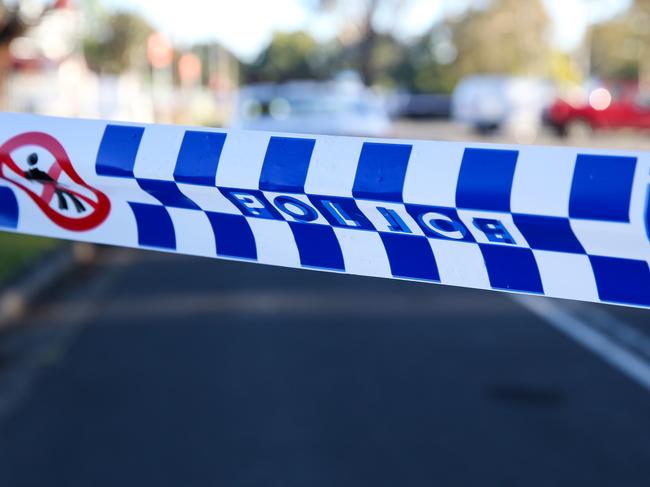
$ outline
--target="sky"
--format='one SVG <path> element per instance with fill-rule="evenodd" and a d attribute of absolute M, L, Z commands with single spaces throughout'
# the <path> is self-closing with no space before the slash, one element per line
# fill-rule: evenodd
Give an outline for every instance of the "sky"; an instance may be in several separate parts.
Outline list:
<path fill-rule="evenodd" d="M 325 39 L 336 32 L 344 16 L 337 17 L 316 15 L 305 7 L 305 0 L 186 0 L 179 2 L 168 0 L 101 0 L 109 9 L 122 8 L 139 11 L 176 43 L 187 44 L 209 40 L 218 41 L 243 59 L 250 60 L 268 43 L 274 31 L 307 29 L 318 38 Z M 608 18 L 625 9 L 632 0 L 544 0 L 553 22 L 552 42 L 561 49 L 570 50 L 577 47 L 588 25 Z M 435 21 L 461 10 L 472 0 L 412 0 L 397 23 L 389 11 L 379 13 L 379 25 L 394 23 L 395 32 L 404 37 L 421 33 Z M 349 15 L 353 15 L 355 1 L 349 1 L 342 4 L 351 5 Z"/>

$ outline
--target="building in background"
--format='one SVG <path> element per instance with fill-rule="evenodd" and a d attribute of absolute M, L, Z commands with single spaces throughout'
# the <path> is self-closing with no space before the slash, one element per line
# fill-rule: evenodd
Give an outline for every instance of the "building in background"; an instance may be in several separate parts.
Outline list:
<path fill-rule="evenodd" d="M 40 10 L 29 10 L 30 2 L 18 2 L 10 9 L 0 0 L 0 109 L 53 115 L 149 122 L 186 123 L 224 125 L 230 116 L 234 92 L 238 83 L 238 61 L 226 50 L 214 43 L 179 49 L 154 30 L 146 19 L 135 13 L 108 11 L 95 1 L 56 0 L 53 4 L 42 4 Z M 155 37 L 166 41 L 167 51 L 164 65 L 151 57 L 151 49 L 147 49 L 147 39 Z"/>
<path fill-rule="evenodd" d="M 153 120 L 150 101 L 145 88 L 137 78 L 131 75 L 119 76 L 99 75 L 90 69 L 84 55 L 81 45 L 84 32 L 84 12 L 69 0 L 59 0 L 42 12 L 34 25 L 25 25 L 21 35 L 15 37 L 8 45 L 9 65 L 10 69 L 5 86 L 5 109 L 12 111 L 33 112 L 50 115 L 149 121 Z"/>

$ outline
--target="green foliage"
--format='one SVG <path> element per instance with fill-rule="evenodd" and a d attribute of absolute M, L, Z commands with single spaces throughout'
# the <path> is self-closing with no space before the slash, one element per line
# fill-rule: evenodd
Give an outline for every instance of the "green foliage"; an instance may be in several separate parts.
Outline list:
<path fill-rule="evenodd" d="M 615 19 L 593 26 L 588 33 L 587 41 L 591 56 L 591 67 L 593 74 L 605 78 L 641 79 L 641 81 L 650 82 L 650 0 L 636 0 L 628 10 Z"/>
<path fill-rule="evenodd" d="M 459 80 L 466 75 L 477 73 L 495 73 L 545 75 L 551 74 L 553 54 L 547 43 L 549 20 L 541 0 L 530 0 L 524 3 L 519 0 L 494 0 L 481 9 L 470 9 L 461 16 L 434 27 L 430 32 L 404 48 L 402 60 L 392 71 L 398 85 L 414 92 L 451 92 Z"/>
<path fill-rule="evenodd" d="M 590 30 L 591 44 L 591 66 L 593 74 L 607 78 L 636 78 L 638 73 L 637 47 L 631 39 L 632 32 L 627 22 L 619 20 L 596 25 Z"/>
<path fill-rule="evenodd" d="M 3 282 L 12 277 L 28 264 L 61 243 L 54 239 L 24 235 L 2 232 L 0 232 L 0 282 Z"/>
<path fill-rule="evenodd" d="M 319 62 L 322 57 L 323 48 L 306 32 L 300 31 L 287 33 L 275 33 L 270 43 L 266 48 L 251 65 L 244 65 L 245 77 L 250 81 L 285 81 L 291 79 L 301 79 L 316 78 L 321 76 Z"/>
<path fill-rule="evenodd" d="M 263 81 L 280 82 L 295 79 L 325 79 L 333 77 L 339 72 L 349 69 L 359 69 L 360 46 L 356 44 L 344 46 L 338 43 L 319 44 L 305 32 L 276 34 L 269 45 L 260 55 L 255 62 L 242 67 L 246 83 Z M 398 87 L 417 92 L 448 91 L 453 88 L 453 77 L 449 76 L 444 66 L 437 63 L 430 49 L 430 39 L 426 35 L 412 44 L 404 45 L 390 35 L 376 35 L 367 63 L 372 83 L 386 87 L 394 88 Z"/>
<path fill-rule="evenodd" d="M 370 23 L 374 10 L 391 2 L 375 0 L 368 2 L 368 9 L 359 27 L 361 34 L 355 42 L 346 44 L 333 43 L 319 46 L 307 33 L 276 34 L 270 44 L 254 63 L 244 67 L 247 81 L 282 81 L 290 79 L 331 77 L 343 69 L 356 69 L 367 83 L 406 89 L 415 92 L 450 92 L 461 77 L 475 73 L 500 73 L 542 75 L 553 75 L 553 52 L 548 46 L 549 20 L 542 0 L 493 0 L 483 3 L 483 8 L 470 9 L 459 17 L 433 27 L 428 33 L 408 42 L 399 41 L 390 34 L 377 32 Z"/>
<path fill-rule="evenodd" d="M 91 69 L 100 72 L 117 74 L 135 66 L 146 66 L 146 45 L 148 36 L 153 30 L 151 26 L 144 18 L 137 14 L 129 12 L 117 12 L 107 16 L 98 30 L 85 38 L 83 42 L 84 55 Z"/>
<path fill-rule="evenodd" d="M 453 65 L 457 77 L 473 73 L 502 73 L 544 75 L 548 73 L 550 51 L 548 47 L 548 37 L 549 19 L 541 0 L 493 0 L 486 9 L 470 9 L 460 19 L 450 22 L 449 27 L 452 32 L 452 41 L 457 50 L 457 58 Z"/>
<path fill-rule="evenodd" d="M 451 92 L 455 83 L 455 79 L 448 65 L 442 64 L 436 57 L 432 40 L 433 34 L 426 34 L 403 48 L 400 62 L 392 69 L 391 74 L 395 81 L 396 86 L 409 91 L 417 93 L 440 92 Z"/>

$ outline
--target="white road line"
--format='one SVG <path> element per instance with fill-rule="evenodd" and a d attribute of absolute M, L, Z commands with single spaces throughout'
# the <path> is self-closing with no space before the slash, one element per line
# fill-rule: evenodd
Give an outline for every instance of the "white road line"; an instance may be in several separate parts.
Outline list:
<path fill-rule="evenodd" d="M 600 330 L 620 344 L 635 352 L 639 352 L 645 357 L 646 361 L 650 360 L 650 337 L 637 329 L 632 327 L 620 319 L 608 313 L 604 307 L 596 306 L 584 306 L 584 303 L 576 303 L 580 311 L 582 316 L 586 318 L 593 327 Z"/>
<path fill-rule="evenodd" d="M 564 310 L 559 304 L 555 303 L 548 298 L 541 298 L 519 295 L 511 295 L 512 299 L 579 343 L 598 355 L 610 364 L 637 382 L 650 391 L 650 364 L 616 343 L 612 339 L 591 327 L 588 323 Z"/>

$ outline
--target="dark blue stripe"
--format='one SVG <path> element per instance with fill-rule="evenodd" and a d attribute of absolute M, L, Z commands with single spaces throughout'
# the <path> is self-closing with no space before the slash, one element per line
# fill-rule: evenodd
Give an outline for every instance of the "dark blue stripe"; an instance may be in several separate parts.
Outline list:
<path fill-rule="evenodd" d="M 133 170 L 141 139 L 144 131 L 143 127 L 112 125 L 107 125 L 102 138 L 96 159 L 96 171 L 98 175 L 106 176 L 132 178 L 134 175 Z"/>
<path fill-rule="evenodd" d="M 163 206 L 129 202 L 129 204 L 134 214 L 137 226 L 138 236 L 138 242 L 140 246 L 154 247 L 166 249 L 176 249 L 176 244 L 175 233 L 172 220 L 168 212 Z"/>
<path fill-rule="evenodd" d="M 438 269 L 432 249 L 426 237 L 408 235 L 393 233 L 385 233 L 381 232 L 380 236 L 386 251 L 390 266 L 392 275 L 396 277 L 432 281 L 439 282 L 440 278 Z"/>
<path fill-rule="evenodd" d="M 520 291 L 543 294 L 543 287 L 538 267 L 533 253 L 530 249 L 490 244 L 479 244 L 486 266 L 490 283 L 492 288 L 505 290 Z"/>
<path fill-rule="evenodd" d="M 650 186 L 648 186 L 646 196 L 645 207 L 646 205 L 645 212 L 645 219 L 646 235 L 649 241 L 650 239 Z"/>
<path fill-rule="evenodd" d="M 185 133 L 178 156 L 174 173 L 174 179 L 178 182 L 200 185 L 211 186 L 215 186 L 216 174 L 218 165 L 226 138 L 226 133 L 220 133 L 188 130 Z"/>
<path fill-rule="evenodd" d="M 412 148 L 412 145 L 379 143 L 364 143 L 360 155 L 353 187 L 353 196 L 357 198 L 387 201 L 401 202 L 405 176 Z"/>
<path fill-rule="evenodd" d="M 600 299 L 604 301 L 645 306 L 650 306 L 650 272 L 647 261 L 598 256 L 589 256 L 595 278 Z"/>
<path fill-rule="evenodd" d="M 464 151 L 456 192 L 456 203 L 459 208 L 463 208 L 492 211 L 509 212 L 512 183 L 518 155 L 518 151 L 469 148 Z"/>
<path fill-rule="evenodd" d="M 170 181 L 146 179 L 137 179 L 139 186 L 145 191 L 160 201 L 163 205 L 171 207 L 191 209 L 196 210 L 200 209 L 197 205 L 180 191 L 175 182 Z"/>
<path fill-rule="evenodd" d="M 569 206 L 569 217 L 576 218 L 625 222 L 629 222 L 629 207 L 633 180 L 636 164 L 636 158 L 629 157 L 579 154 L 577 158 L 573 178 Z"/>
<path fill-rule="evenodd" d="M 318 224 L 310 224 L 290 222 L 289 225 L 293 233 L 294 237 L 299 253 L 301 265 L 308 267 L 312 267 L 345 271 L 344 261 L 339 242 L 332 227 Z"/>
<path fill-rule="evenodd" d="M 19 209 L 17 200 L 14 193 L 10 188 L 4 187 L 0 187 L 0 227 L 14 229 L 18 227 Z"/>
<path fill-rule="evenodd" d="M 216 244 L 216 252 L 218 256 L 231 257 L 254 260 L 258 259 L 255 239 L 249 224 L 244 216 L 212 212 L 205 212 L 211 225 L 214 233 Z"/>
<path fill-rule="evenodd" d="M 565 218 L 542 216 L 523 214 L 513 214 L 513 221 L 532 249 L 576 253 L 585 253 L 584 249 L 571 228 L 569 219 Z"/>
<path fill-rule="evenodd" d="M 259 187 L 263 190 L 293 193 L 303 193 L 306 178 L 315 142 L 315 139 L 280 137 L 271 137 L 267 148 L 260 178 Z"/>

